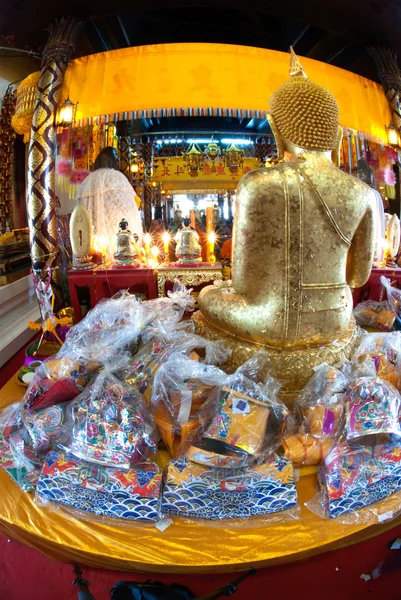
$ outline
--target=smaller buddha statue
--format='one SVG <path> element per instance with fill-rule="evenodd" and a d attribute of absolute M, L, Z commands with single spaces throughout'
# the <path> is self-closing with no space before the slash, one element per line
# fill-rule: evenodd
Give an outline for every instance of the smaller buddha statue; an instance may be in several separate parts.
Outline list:
<path fill-rule="evenodd" d="M 119 231 L 117 234 L 117 250 L 114 257 L 118 264 L 127 265 L 131 264 L 138 259 L 140 252 L 139 243 L 139 238 L 132 233 L 128 228 L 128 224 L 127 220 L 123 218 L 119 224 Z"/>
<path fill-rule="evenodd" d="M 92 224 L 90 215 L 87 209 L 82 205 L 77 205 L 73 210 L 70 221 L 70 237 L 73 256 L 73 269 L 91 269 L 95 266 L 92 262 Z"/>
<path fill-rule="evenodd" d="M 176 228 L 178 229 L 180 226 L 182 222 L 182 212 L 180 209 L 176 209 L 174 213 L 174 223 Z"/>
<path fill-rule="evenodd" d="M 216 229 L 220 223 L 221 218 L 220 214 L 220 210 L 218 206 L 215 204 L 213 208 L 213 218 L 214 228 Z"/>
<path fill-rule="evenodd" d="M 183 219 L 182 228 L 177 232 L 176 237 L 177 244 L 176 249 L 176 255 L 179 261 L 179 262 L 188 263 L 198 262 L 200 259 L 202 251 L 199 241 L 199 236 L 195 229 L 190 227 L 191 221 L 189 218 Z"/>

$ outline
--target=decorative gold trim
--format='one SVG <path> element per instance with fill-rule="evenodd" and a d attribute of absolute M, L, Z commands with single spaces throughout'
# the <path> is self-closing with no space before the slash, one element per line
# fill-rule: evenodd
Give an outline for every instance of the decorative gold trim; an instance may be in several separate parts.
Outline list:
<path fill-rule="evenodd" d="M 188 287 L 195 287 L 207 283 L 212 283 L 216 280 L 222 280 L 222 271 L 220 268 L 212 269 L 208 268 L 204 269 L 184 268 L 176 268 L 168 269 L 164 268 L 156 272 L 157 281 L 158 297 L 165 297 L 165 286 L 167 282 L 173 282 L 177 279 Z"/>

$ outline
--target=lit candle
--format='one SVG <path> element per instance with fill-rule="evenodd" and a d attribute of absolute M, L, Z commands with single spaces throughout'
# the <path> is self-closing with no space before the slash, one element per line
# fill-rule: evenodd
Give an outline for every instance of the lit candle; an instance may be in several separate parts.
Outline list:
<path fill-rule="evenodd" d="M 159 249 L 157 246 L 153 246 L 150 250 L 150 256 L 148 260 L 148 264 L 150 268 L 154 269 L 158 267 L 158 261 Z"/>
<path fill-rule="evenodd" d="M 208 237 L 209 253 L 210 259 L 209 257 L 210 262 L 214 262 L 215 259 L 214 254 L 214 248 L 216 239 L 216 235 L 214 231 L 213 231 L 208 234 Z"/>
<path fill-rule="evenodd" d="M 165 231 L 162 235 L 162 238 L 164 246 L 164 251 L 166 258 L 168 258 L 169 250 L 170 236 L 169 232 Z"/>
<path fill-rule="evenodd" d="M 145 251 L 147 255 L 149 254 L 151 241 L 152 241 L 151 235 L 148 233 L 147 232 L 144 236 Z"/>

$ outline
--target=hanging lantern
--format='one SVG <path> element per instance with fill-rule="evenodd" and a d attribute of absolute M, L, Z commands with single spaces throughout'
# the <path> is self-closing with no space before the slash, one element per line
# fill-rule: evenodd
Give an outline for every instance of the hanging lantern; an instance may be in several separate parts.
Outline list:
<path fill-rule="evenodd" d="M 386 128 L 388 140 L 388 145 L 394 149 L 396 149 L 400 148 L 400 142 L 398 129 L 392 124 L 391 124 Z"/>
<path fill-rule="evenodd" d="M 67 98 L 59 109 L 56 122 L 57 126 L 64 128 L 70 127 L 74 123 L 77 104 L 78 103 L 74 104 L 68 96 Z"/>
<path fill-rule="evenodd" d="M 205 153 L 208 158 L 212 161 L 214 161 L 219 157 L 220 153 L 220 148 L 218 144 L 212 141 L 205 148 Z"/>
<path fill-rule="evenodd" d="M 238 172 L 239 167 L 243 166 L 244 160 L 245 151 L 232 143 L 227 149 L 223 150 L 223 158 L 225 166 L 227 166 L 231 174 L 236 175 Z"/>
<path fill-rule="evenodd" d="M 184 153 L 183 158 L 185 164 L 189 174 L 192 177 L 197 177 L 199 171 L 203 166 L 205 161 L 205 157 L 203 153 L 196 144 L 192 143 L 189 149 Z"/>

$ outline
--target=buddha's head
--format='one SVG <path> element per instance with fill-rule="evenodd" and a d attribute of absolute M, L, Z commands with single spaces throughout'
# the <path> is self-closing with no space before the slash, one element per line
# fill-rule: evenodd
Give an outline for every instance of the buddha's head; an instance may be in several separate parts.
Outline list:
<path fill-rule="evenodd" d="M 290 78 L 271 95 L 268 118 L 276 140 L 279 160 L 288 155 L 298 155 L 306 151 L 316 151 L 328 154 L 337 165 L 338 163 L 338 154 L 342 136 L 342 129 L 338 122 L 338 106 L 334 97 L 329 91 L 315 83 L 307 77 L 299 60 L 291 48 Z"/>

